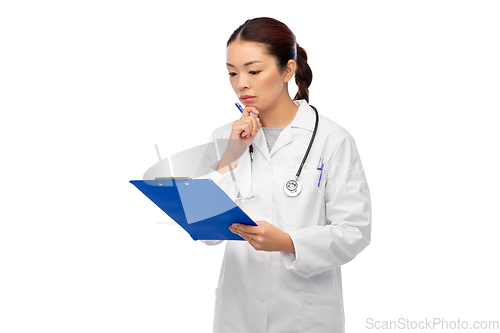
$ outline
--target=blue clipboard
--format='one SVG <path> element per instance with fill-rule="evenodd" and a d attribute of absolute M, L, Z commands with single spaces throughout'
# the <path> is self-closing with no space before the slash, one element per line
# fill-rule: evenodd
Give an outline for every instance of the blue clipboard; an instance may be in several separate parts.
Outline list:
<path fill-rule="evenodd" d="M 233 233 L 228 228 L 234 223 L 239 223 L 257 226 L 255 222 L 239 208 L 229 196 L 211 179 L 170 179 L 144 180 L 131 180 L 130 182 L 135 186 L 178 224 L 187 231 L 194 240 L 245 240 L 240 236 Z"/>

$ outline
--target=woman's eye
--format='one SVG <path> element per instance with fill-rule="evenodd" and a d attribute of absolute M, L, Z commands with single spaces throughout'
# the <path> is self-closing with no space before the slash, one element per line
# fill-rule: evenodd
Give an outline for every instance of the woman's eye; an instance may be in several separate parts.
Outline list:
<path fill-rule="evenodd" d="M 250 71 L 249 73 L 253 75 L 255 75 L 261 72 L 262 71 Z"/>
<path fill-rule="evenodd" d="M 229 72 L 228 75 L 230 76 L 234 76 L 237 74 L 233 72 Z"/>

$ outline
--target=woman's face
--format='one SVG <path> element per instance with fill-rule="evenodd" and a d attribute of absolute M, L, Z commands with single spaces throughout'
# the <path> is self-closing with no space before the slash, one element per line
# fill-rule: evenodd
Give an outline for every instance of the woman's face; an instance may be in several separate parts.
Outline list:
<path fill-rule="evenodd" d="M 288 94 L 286 83 L 294 74 L 289 75 L 288 71 L 279 72 L 275 58 L 264 51 L 264 45 L 257 43 L 249 42 L 233 41 L 227 48 L 227 67 L 232 87 L 241 102 L 246 106 L 252 106 L 257 108 L 257 110 L 265 110 L 276 102 L 283 93 Z"/>

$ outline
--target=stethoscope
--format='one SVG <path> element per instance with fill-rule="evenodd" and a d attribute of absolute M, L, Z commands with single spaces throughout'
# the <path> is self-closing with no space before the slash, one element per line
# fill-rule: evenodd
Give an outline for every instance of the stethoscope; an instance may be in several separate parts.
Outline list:
<path fill-rule="evenodd" d="M 285 194 L 291 197 L 295 197 L 299 195 L 302 190 L 302 186 L 298 179 L 300 175 L 301 171 L 306 160 L 312 145 L 314 141 L 318 125 L 319 119 L 319 115 L 317 110 L 314 106 L 310 105 L 314 110 L 316 114 L 316 118 L 314 130 L 308 147 L 297 172 L 294 179 L 288 180 L 284 185 L 283 189 Z M 241 199 L 249 199 L 253 198 L 253 182 L 252 165 L 251 167 L 251 188 L 249 196 L 245 198 L 238 198 Z M 253 163 L 253 145 L 249 145 L 249 150 L 251 161 L 251 166 Z"/>

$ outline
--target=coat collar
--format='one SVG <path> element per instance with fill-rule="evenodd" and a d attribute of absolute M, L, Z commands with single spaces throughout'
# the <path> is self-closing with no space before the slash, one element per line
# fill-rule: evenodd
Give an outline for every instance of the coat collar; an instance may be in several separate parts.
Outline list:
<path fill-rule="evenodd" d="M 255 147 L 264 155 L 271 165 L 271 161 L 270 159 L 273 154 L 293 140 L 292 127 L 307 130 L 313 133 L 316 119 L 316 115 L 314 111 L 305 100 L 297 100 L 293 102 L 299 106 L 299 108 L 295 116 L 291 123 L 283 129 L 278 138 L 271 151 L 269 152 L 263 131 L 259 131 L 252 144 Z"/>
<path fill-rule="evenodd" d="M 296 114 L 296 115 L 292 121 L 288 126 L 306 129 L 312 132 L 314 129 L 316 118 L 315 112 L 312 108 L 307 102 L 306 100 L 297 100 L 293 102 L 300 106 Z"/>

